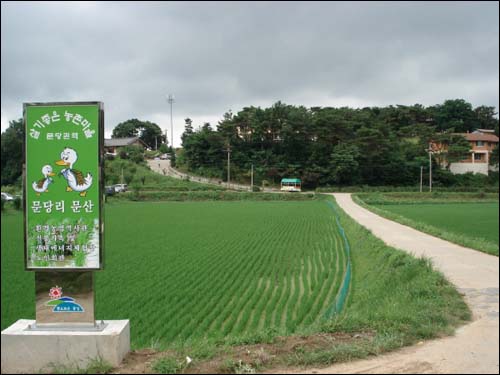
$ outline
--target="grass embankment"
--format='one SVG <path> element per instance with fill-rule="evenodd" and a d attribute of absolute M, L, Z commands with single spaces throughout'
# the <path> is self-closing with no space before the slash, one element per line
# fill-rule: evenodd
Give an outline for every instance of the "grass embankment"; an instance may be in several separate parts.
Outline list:
<path fill-rule="evenodd" d="M 352 197 L 360 205 L 384 217 L 412 227 L 423 232 L 439 237 L 454 243 L 498 256 L 499 252 L 499 233 L 498 229 L 499 221 L 499 207 L 498 194 L 492 193 L 401 193 L 375 193 L 371 194 L 357 194 Z"/>
<path fill-rule="evenodd" d="M 118 181 L 121 171 L 124 170 L 124 175 L 128 177 L 129 181 L 128 192 L 116 194 L 107 197 L 107 202 L 124 201 L 213 201 L 299 201 L 315 199 L 314 193 L 307 194 L 277 193 L 270 194 L 260 193 L 240 192 L 228 190 L 224 185 L 219 186 L 199 183 L 177 179 L 159 174 L 151 171 L 147 165 L 134 163 L 129 160 L 118 159 L 106 162 L 107 184 Z"/>
<path fill-rule="evenodd" d="M 430 193 L 426 192 L 422 193 L 410 192 L 376 192 L 372 193 L 359 193 L 354 195 L 354 197 L 359 197 L 367 204 L 376 205 L 411 204 L 417 204 L 430 203 L 435 204 L 458 203 L 498 203 L 499 199 L 499 195 L 495 193 L 476 192 L 472 193 L 462 192 L 436 192 Z"/>
<path fill-rule="evenodd" d="M 283 193 L 256 193 L 246 192 L 224 191 L 167 191 L 145 192 L 138 192 L 131 191 L 122 193 L 107 198 L 107 202 L 127 201 L 303 201 L 312 200 L 316 197 L 314 193 L 305 194 Z"/>
<path fill-rule="evenodd" d="M 322 319 L 322 312 L 333 300 L 331 293 L 314 300 L 316 289 L 333 290 L 337 288 L 332 273 L 321 274 L 335 258 L 327 256 L 337 244 L 333 210 L 324 202 L 195 202 L 189 203 L 122 203 L 110 206 L 106 213 L 106 268 L 96 276 L 97 319 L 131 319 L 133 346 L 167 350 L 156 354 L 152 366 L 158 371 L 176 372 L 186 370 L 185 356 L 195 359 L 189 366 L 189 371 L 222 372 L 250 371 L 275 366 L 328 364 L 377 354 L 426 339 L 449 334 L 459 325 L 470 318 L 470 311 L 457 291 L 440 273 L 433 270 L 429 262 L 388 247 L 339 210 L 340 221 L 350 242 L 353 274 L 350 293 L 343 313 L 331 319 Z M 23 270 L 22 243 L 22 216 L 16 212 L 2 215 L 2 272 L 2 292 L 2 328 L 19 318 L 34 318 L 33 274 Z M 214 329 L 227 308 L 236 319 L 233 326 L 223 324 L 222 331 Z M 247 285 L 247 292 L 223 292 L 219 297 L 214 296 L 227 288 L 237 291 L 240 285 Z M 243 330 L 241 335 L 229 328 L 229 336 L 216 336 L 231 326 Z M 186 289 L 180 288 L 187 276 L 191 281 Z M 290 322 L 305 322 L 290 330 Z M 308 318 L 314 310 L 319 312 L 315 319 Z M 280 335 L 293 333 L 299 336 L 285 338 Z M 207 339 L 206 332 L 214 332 L 213 339 Z M 143 358 L 149 362 L 152 358 L 148 355 Z M 209 321 L 215 311 L 215 321 Z"/>
<path fill-rule="evenodd" d="M 380 192 L 389 193 L 393 192 L 412 193 L 416 193 L 420 191 L 420 187 L 418 185 L 412 186 L 388 186 L 390 185 L 382 186 L 357 185 L 355 186 L 329 186 L 319 187 L 315 189 L 316 192 L 321 193 L 347 192 L 352 193 L 382 193 Z M 442 193 L 498 193 L 499 189 L 498 185 L 485 186 L 481 185 L 482 186 L 460 186 L 438 187 L 433 187 L 433 192 Z M 428 188 L 424 187 L 425 192 Z"/>
<path fill-rule="evenodd" d="M 107 160 L 105 163 L 105 169 L 106 185 L 121 183 L 122 179 L 122 170 L 124 179 L 123 182 L 128 184 L 130 190 L 136 190 L 142 192 L 151 192 L 166 191 L 175 192 L 198 191 L 221 191 L 226 190 L 224 186 L 218 186 L 214 185 L 197 183 L 162 175 L 152 171 L 146 163 L 135 163 L 129 160 L 118 158 L 114 160 Z"/>
<path fill-rule="evenodd" d="M 324 348 L 297 354 L 292 358 L 291 363 L 304 365 L 322 363 L 326 365 L 341 360 L 348 360 L 354 358 L 361 358 L 415 343 L 421 340 L 451 334 L 456 327 L 471 318 L 470 311 L 456 289 L 438 272 L 434 270 L 428 260 L 415 258 L 402 251 L 389 247 L 339 209 L 341 223 L 350 242 L 353 277 L 348 303 L 343 313 L 337 318 L 325 323 L 322 329 L 326 332 L 371 332 L 372 336 L 366 340 L 360 339 L 358 343 L 349 343 L 337 345 L 325 350 Z"/>

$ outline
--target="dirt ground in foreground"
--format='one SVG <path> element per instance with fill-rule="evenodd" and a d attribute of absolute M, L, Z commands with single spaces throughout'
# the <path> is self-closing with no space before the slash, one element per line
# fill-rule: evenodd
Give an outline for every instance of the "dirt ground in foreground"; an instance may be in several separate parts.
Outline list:
<path fill-rule="evenodd" d="M 364 332 L 362 333 L 323 333 L 310 336 L 301 336 L 279 337 L 271 344 L 264 344 L 246 345 L 221 348 L 213 358 L 206 360 L 200 360 L 193 358 L 193 362 L 188 366 L 184 367 L 181 372 L 187 374 L 234 373 L 249 373 L 253 371 L 272 371 L 279 366 L 285 366 L 297 353 L 308 352 L 331 347 L 339 344 L 358 343 L 371 340 L 375 334 Z M 130 352 L 119 367 L 114 369 L 111 373 L 116 374 L 139 374 L 156 373 L 151 369 L 154 362 L 163 357 L 174 357 L 175 353 L 171 351 L 159 352 L 149 349 L 143 349 Z M 185 357 L 181 363 L 186 364 Z"/>

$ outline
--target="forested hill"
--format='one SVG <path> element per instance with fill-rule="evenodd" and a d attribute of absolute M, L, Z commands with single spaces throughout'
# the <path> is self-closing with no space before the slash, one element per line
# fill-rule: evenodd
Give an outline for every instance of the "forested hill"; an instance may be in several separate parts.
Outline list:
<path fill-rule="evenodd" d="M 446 100 L 443 104 L 427 107 L 420 105 L 407 106 L 369 107 L 363 109 L 291 106 L 278 102 L 269 108 L 246 107 L 236 114 L 228 112 L 214 128 L 208 123 L 194 130 L 191 120 L 186 119 L 186 128 L 182 138 L 183 148 L 179 150 L 178 165 L 195 173 L 210 177 L 227 178 L 227 149 L 231 149 L 231 181 L 250 183 L 250 165 L 254 165 L 254 181 L 258 186 L 263 182 L 278 183 L 282 177 L 301 178 L 305 187 L 310 188 L 329 185 L 416 185 L 419 181 L 420 167 L 424 165 L 424 179 L 428 172 L 428 140 L 444 138 L 454 146 L 454 157 L 458 160 L 469 153 L 469 146 L 463 137 L 453 137 L 452 133 L 463 133 L 477 129 L 495 129 L 498 136 L 498 121 L 494 107 L 480 106 L 476 108 L 462 99 Z M 21 183 L 24 131 L 22 119 L 12 122 L 1 138 L 1 185 Z M 498 173 L 486 180 L 481 176 L 454 176 L 448 171 L 434 168 L 433 179 L 435 186 L 451 186 L 470 181 L 479 186 L 485 183 L 498 184 Z M 138 136 L 136 120 L 132 119 L 116 126 L 113 132 L 114 136 Z M 498 161 L 498 147 L 491 159 Z M 144 137 L 150 133 L 142 132 L 140 137 Z"/>
<path fill-rule="evenodd" d="M 428 166 L 427 146 L 430 139 L 456 132 L 470 132 L 476 129 L 495 129 L 498 135 L 498 122 L 494 107 L 480 106 L 476 108 L 462 99 L 446 100 L 443 104 L 427 107 L 417 104 L 410 106 L 367 107 L 362 109 L 294 106 L 278 102 L 269 108 L 247 107 L 235 114 L 228 111 L 214 129 L 208 122 L 194 130 L 192 122 L 188 117 L 182 137 L 183 148 L 176 163 L 193 172 L 207 176 L 227 178 L 227 148 L 231 149 L 231 180 L 249 181 L 251 165 L 254 164 L 255 180 L 258 184 L 263 180 L 277 183 L 283 177 L 295 177 L 302 178 L 304 185 L 310 188 L 327 185 L 414 185 L 418 183 L 421 166 Z M 436 183 L 450 178 L 449 173 L 436 171 Z"/>

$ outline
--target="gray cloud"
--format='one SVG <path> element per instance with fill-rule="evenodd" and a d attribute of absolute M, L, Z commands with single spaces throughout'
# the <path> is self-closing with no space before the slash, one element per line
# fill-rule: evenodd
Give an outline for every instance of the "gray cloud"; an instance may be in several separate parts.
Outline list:
<path fill-rule="evenodd" d="M 170 130 L 170 117 L 166 94 L 175 93 L 174 115 L 176 146 L 183 127 L 183 118 L 189 116 L 197 122 L 218 120 L 228 108 L 235 112 L 248 105 L 268 106 L 278 100 L 293 104 L 315 105 L 354 106 L 421 103 L 427 105 L 440 103 L 449 98 L 463 98 L 475 105 L 491 105 L 498 108 L 499 56 L 499 28 L 498 3 L 277 3 L 91 3 L 2 3 L 1 69 L 2 123 L 21 117 L 23 101 L 103 100 L 106 112 L 106 128 L 108 132 L 118 123 L 132 117 L 155 121 Z"/>

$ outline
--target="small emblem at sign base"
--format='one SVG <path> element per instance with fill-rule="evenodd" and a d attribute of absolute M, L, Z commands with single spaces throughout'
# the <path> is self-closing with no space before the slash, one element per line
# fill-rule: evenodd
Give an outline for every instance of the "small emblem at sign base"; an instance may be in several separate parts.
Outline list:
<path fill-rule="evenodd" d="M 76 303 L 74 298 L 70 297 L 62 297 L 62 288 L 57 286 L 52 288 L 51 287 L 49 294 L 51 301 L 47 302 L 46 306 L 54 306 L 52 312 L 58 313 L 59 312 L 70 312 L 68 313 L 84 312 L 83 308 L 80 304 Z"/>

